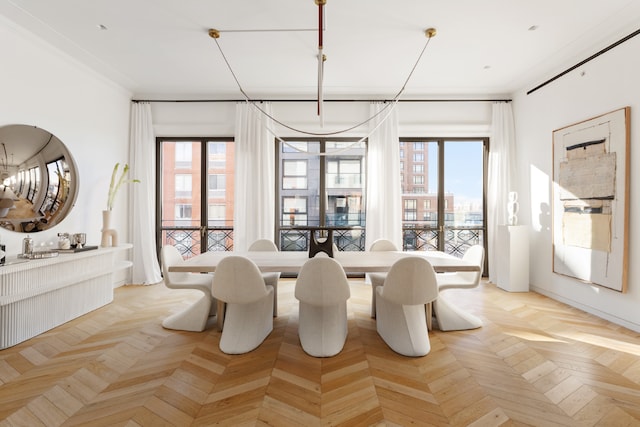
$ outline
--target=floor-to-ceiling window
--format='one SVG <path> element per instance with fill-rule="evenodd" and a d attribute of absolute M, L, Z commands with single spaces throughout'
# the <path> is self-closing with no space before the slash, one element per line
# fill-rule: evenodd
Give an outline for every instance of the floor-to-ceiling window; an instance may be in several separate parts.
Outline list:
<path fill-rule="evenodd" d="M 342 139 L 283 140 L 277 143 L 277 208 L 276 240 L 281 250 L 294 251 L 307 250 L 310 234 L 315 228 L 332 229 L 334 242 L 340 250 L 364 250 L 365 204 L 364 200 L 365 194 L 366 144 L 362 141 Z"/>
<path fill-rule="evenodd" d="M 486 222 L 484 198 L 486 158 L 488 138 L 402 138 L 400 144 L 402 194 L 403 250 L 439 250 L 461 256 L 471 244 L 485 244 Z M 365 208 L 366 144 L 362 141 L 346 139 L 294 139 L 276 142 L 276 242 L 281 250 L 307 251 L 311 229 L 332 229 L 335 244 L 341 250 L 363 250 L 366 231 Z M 233 250 L 234 145 L 231 138 L 158 138 L 158 245 L 171 244 L 178 246 L 185 257 L 206 251 Z"/>
<path fill-rule="evenodd" d="M 234 147 L 232 139 L 206 138 L 158 138 L 158 204 L 157 239 L 159 246 L 170 244 L 176 246 L 185 257 L 208 251 L 224 251 L 233 249 L 233 195 Z"/>
<path fill-rule="evenodd" d="M 401 138 L 400 145 L 401 177 L 402 186 L 403 250 L 440 250 L 461 257 L 468 247 L 475 244 L 485 245 L 486 222 L 485 197 L 486 161 L 488 149 L 488 138 L 451 138 L 447 139 L 423 138 Z"/>

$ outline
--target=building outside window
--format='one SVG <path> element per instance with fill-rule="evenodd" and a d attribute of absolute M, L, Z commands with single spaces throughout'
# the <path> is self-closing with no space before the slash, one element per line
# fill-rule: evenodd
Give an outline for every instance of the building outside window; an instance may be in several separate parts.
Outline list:
<path fill-rule="evenodd" d="M 334 228 L 334 241 L 343 250 L 352 250 L 364 247 L 364 238 L 361 231 L 365 224 L 364 204 L 365 164 L 366 147 L 364 142 L 346 140 L 310 139 L 308 140 L 288 140 L 278 143 L 278 183 L 279 211 L 277 229 L 277 236 L 281 250 L 307 250 L 309 235 L 309 227 Z M 355 227 L 360 233 L 350 232 Z"/>
<path fill-rule="evenodd" d="M 208 153 L 208 168 L 211 170 L 222 170 L 226 169 L 227 161 L 227 157 L 226 147 L 228 143 L 224 142 L 213 141 L 208 143 L 209 150 Z"/>
<path fill-rule="evenodd" d="M 208 205 L 208 216 L 209 220 L 212 224 L 223 225 L 225 221 L 226 217 L 226 205 L 223 203 L 213 203 Z"/>
<path fill-rule="evenodd" d="M 488 150 L 488 139 L 478 138 L 422 139 L 405 138 L 401 142 L 408 158 L 413 159 L 412 163 L 401 162 L 404 250 L 442 250 L 460 257 L 471 244 L 484 244 L 486 227 L 484 212 L 484 185 L 486 154 Z"/>
<path fill-rule="evenodd" d="M 176 212 L 175 217 L 177 222 L 180 221 L 187 220 L 189 225 L 192 218 L 192 206 L 189 204 L 176 204 L 175 208 Z"/>
<path fill-rule="evenodd" d="M 292 197 L 282 197 L 282 218 L 281 223 L 290 225 L 291 226 L 304 226 L 308 225 L 308 201 L 306 197 L 302 196 L 296 196 Z"/>
<path fill-rule="evenodd" d="M 208 182 L 209 198 L 220 199 L 224 199 L 226 194 L 226 174 L 216 174 L 212 173 L 208 175 Z"/>
<path fill-rule="evenodd" d="M 175 169 L 190 169 L 192 166 L 192 152 L 193 148 L 191 142 L 183 141 L 179 141 L 175 143 Z"/>
<path fill-rule="evenodd" d="M 292 160 L 283 160 L 283 167 L 282 188 L 287 190 L 302 189 L 307 189 L 307 177 L 308 161 L 305 159 L 296 159 Z"/>
<path fill-rule="evenodd" d="M 164 245 L 171 244 L 179 247 L 183 257 L 187 258 L 202 252 L 214 250 L 231 250 L 233 246 L 234 145 L 232 138 L 157 138 L 158 165 L 157 171 L 160 184 L 157 195 L 159 215 L 156 239 L 159 248 Z"/>
<path fill-rule="evenodd" d="M 403 217 L 405 221 L 415 221 L 417 218 L 417 200 L 415 199 L 405 199 L 404 202 L 404 213 Z"/>
<path fill-rule="evenodd" d="M 175 177 L 175 198 L 191 198 L 192 194 L 192 180 L 193 178 L 191 174 L 176 174 Z"/>

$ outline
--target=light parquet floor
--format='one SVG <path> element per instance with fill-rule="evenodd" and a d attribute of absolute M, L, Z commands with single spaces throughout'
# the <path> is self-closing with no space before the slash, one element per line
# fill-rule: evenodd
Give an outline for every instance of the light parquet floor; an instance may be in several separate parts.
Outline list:
<path fill-rule="evenodd" d="M 377 335 L 374 320 L 370 318 L 370 288 L 363 281 L 351 280 L 352 297 L 349 302 L 349 333 L 344 350 L 337 357 L 321 359 L 310 357 L 301 350 L 297 335 L 297 302 L 293 296 L 294 280 L 282 280 L 279 286 L 279 313 L 272 333 L 258 349 L 245 355 L 224 355 L 218 348 L 220 333 L 214 329 L 199 333 L 169 331 L 160 327 L 162 319 L 195 299 L 197 292 L 168 290 L 163 286 L 127 286 L 116 289 L 114 303 L 0 353 L 0 426 L 189 426 L 212 425 L 247 426 L 523 426 L 640 426 L 640 339 L 636 333 L 534 293 L 507 293 L 486 282 L 474 290 L 450 290 L 444 294 L 483 319 L 484 327 L 470 331 L 430 333 L 431 353 L 422 358 L 409 358 L 393 353 Z"/>

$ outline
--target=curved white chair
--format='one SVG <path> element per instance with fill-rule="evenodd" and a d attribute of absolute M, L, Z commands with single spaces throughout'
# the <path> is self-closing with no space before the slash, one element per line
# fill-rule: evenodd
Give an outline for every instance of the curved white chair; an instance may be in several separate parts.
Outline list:
<path fill-rule="evenodd" d="M 169 267 L 179 265 L 184 262 L 183 258 L 178 249 L 171 245 L 165 245 L 161 250 L 161 260 L 164 283 L 166 287 L 173 289 L 193 289 L 203 292 L 202 297 L 189 307 L 182 311 L 172 315 L 162 322 L 163 327 L 168 329 L 199 332 L 204 330 L 210 317 L 216 314 L 216 310 L 217 306 L 214 302 L 212 296 L 212 274 L 206 274 L 171 272 L 167 271 Z"/>
<path fill-rule="evenodd" d="M 305 262 L 299 273 L 295 287 L 295 296 L 299 301 L 299 337 L 303 350 L 308 354 L 315 357 L 330 357 L 339 353 L 344 346 L 348 332 L 347 321 L 347 301 L 350 296 L 349 284 L 345 273 L 342 267 L 335 259 L 327 257 L 314 257 Z"/>
<path fill-rule="evenodd" d="M 414 357 L 427 355 L 430 350 L 430 345 L 425 310 L 425 305 L 435 300 L 438 296 L 436 276 L 432 266 L 426 259 L 419 257 L 407 257 L 396 261 L 388 273 L 383 286 L 377 288 L 376 304 L 377 314 L 376 325 L 378 333 L 389 347 L 394 351 L 402 355 Z"/>
<path fill-rule="evenodd" d="M 371 315 L 372 319 L 376 317 L 376 288 L 383 285 L 385 279 L 388 273 L 367 273 L 365 280 L 369 279 L 368 280 L 371 284 L 372 290 Z M 398 249 L 394 243 L 386 239 L 376 239 L 372 244 L 369 251 L 397 251 Z"/>
<path fill-rule="evenodd" d="M 484 264 L 484 247 L 480 245 L 475 245 L 468 248 L 463 257 L 464 260 L 471 262 L 480 267 L 480 271 L 476 272 L 441 273 L 436 275 L 440 294 L 437 300 L 433 303 L 433 308 L 439 329 L 443 331 L 462 330 L 475 329 L 481 327 L 482 323 L 481 319 L 471 314 L 461 310 L 449 302 L 442 294 L 443 290 L 458 288 L 473 288 L 478 286 L 482 275 L 482 271 Z"/>
<path fill-rule="evenodd" d="M 266 285 L 271 285 L 274 289 L 274 297 L 273 316 L 276 317 L 277 315 L 277 302 L 278 292 L 277 288 L 278 282 L 280 278 L 281 273 L 277 272 L 271 272 L 267 273 L 261 273 Z M 278 249 L 274 242 L 268 239 L 258 239 L 251 244 L 248 250 L 250 251 L 254 251 L 271 252 L 269 251 L 277 252 Z"/>
<path fill-rule="evenodd" d="M 273 312 L 274 290 L 272 286 L 266 286 L 260 271 L 253 261 L 245 257 L 239 256 L 229 256 L 219 262 L 215 272 L 212 292 L 214 297 L 226 303 L 226 309 L 224 313 L 219 313 L 219 316 L 224 315 L 223 329 L 219 345 L 221 351 L 228 354 L 242 354 L 253 350 L 261 344 L 273 329 Z"/>
<path fill-rule="evenodd" d="M 398 251 L 397 247 L 394 243 L 389 240 L 385 239 L 376 239 L 371 245 L 370 250 L 373 251 Z"/>

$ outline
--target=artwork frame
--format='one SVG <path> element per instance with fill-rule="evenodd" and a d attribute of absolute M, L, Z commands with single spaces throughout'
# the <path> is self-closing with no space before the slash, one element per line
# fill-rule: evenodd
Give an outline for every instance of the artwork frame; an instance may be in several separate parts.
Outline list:
<path fill-rule="evenodd" d="M 552 211 L 553 272 L 562 275 L 577 279 L 585 283 L 596 285 L 623 293 L 627 291 L 628 267 L 628 257 L 630 137 L 630 107 L 627 106 L 553 131 L 553 176 Z"/>

